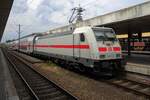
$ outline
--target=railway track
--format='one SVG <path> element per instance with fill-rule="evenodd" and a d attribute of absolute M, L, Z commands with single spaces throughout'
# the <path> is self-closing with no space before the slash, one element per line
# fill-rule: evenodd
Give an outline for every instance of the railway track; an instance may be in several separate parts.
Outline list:
<path fill-rule="evenodd" d="M 20 57 L 24 60 L 27 61 L 27 62 L 32 64 L 37 63 L 43 63 L 45 61 L 38 59 L 34 58 L 36 59 L 31 59 L 32 57 L 28 59 L 26 57 L 22 57 L 21 54 L 23 53 L 18 53 L 14 51 L 12 51 L 12 53 Z M 30 56 L 26 54 L 22 54 L 29 57 L 30 57 Z"/>
<path fill-rule="evenodd" d="M 113 85 L 120 88 L 124 89 L 124 90 L 132 92 L 139 95 L 142 95 L 148 98 L 148 100 L 150 99 L 150 84 L 147 84 L 143 82 L 140 82 L 133 80 L 125 78 L 119 78 L 121 79 L 116 79 L 106 80 L 108 81 L 104 80 L 104 81 L 111 85 Z M 26 60 L 25 58 L 24 60 Z M 60 100 L 62 100 L 61 98 Z"/>
<path fill-rule="evenodd" d="M 116 79 L 108 80 L 107 83 L 113 85 L 117 87 L 122 88 L 128 91 L 134 92 L 135 94 L 142 95 L 150 99 L 150 84 L 143 83 L 129 79 L 125 78 L 120 78 L 122 79 Z"/>
<path fill-rule="evenodd" d="M 24 82 L 30 91 L 30 94 L 32 94 L 32 97 L 36 100 L 77 100 L 77 98 L 72 95 L 68 92 L 51 81 L 50 81 L 45 77 L 43 76 L 39 73 L 32 69 L 30 65 L 24 62 L 22 59 L 7 52 L 4 52 L 6 57 L 15 70 Z"/>

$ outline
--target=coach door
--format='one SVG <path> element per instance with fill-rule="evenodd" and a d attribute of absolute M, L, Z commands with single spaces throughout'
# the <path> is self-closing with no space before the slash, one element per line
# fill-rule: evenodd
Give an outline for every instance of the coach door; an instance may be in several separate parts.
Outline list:
<path fill-rule="evenodd" d="M 80 56 L 80 38 L 79 34 L 74 34 L 73 37 L 73 54 L 74 58 L 79 58 Z"/>

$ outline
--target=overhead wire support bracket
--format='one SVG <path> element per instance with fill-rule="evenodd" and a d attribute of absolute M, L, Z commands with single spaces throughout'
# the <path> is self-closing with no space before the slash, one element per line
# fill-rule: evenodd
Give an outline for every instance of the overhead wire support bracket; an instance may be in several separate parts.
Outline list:
<path fill-rule="evenodd" d="M 81 7 L 80 8 L 80 4 L 79 7 L 76 7 L 71 10 L 73 11 L 71 16 L 69 20 L 70 25 L 72 23 L 73 23 L 74 20 L 77 19 L 76 22 L 83 21 L 82 14 L 83 10 L 84 11 L 86 10 Z M 76 16 L 75 14 L 76 12 Z"/>

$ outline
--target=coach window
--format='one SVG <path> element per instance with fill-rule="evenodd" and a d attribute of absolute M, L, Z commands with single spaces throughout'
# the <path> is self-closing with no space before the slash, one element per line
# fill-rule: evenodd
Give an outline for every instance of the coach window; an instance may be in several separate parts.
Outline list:
<path fill-rule="evenodd" d="M 83 42 L 85 41 L 85 37 L 83 33 L 81 33 L 80 36 L 80 41 Z"/>

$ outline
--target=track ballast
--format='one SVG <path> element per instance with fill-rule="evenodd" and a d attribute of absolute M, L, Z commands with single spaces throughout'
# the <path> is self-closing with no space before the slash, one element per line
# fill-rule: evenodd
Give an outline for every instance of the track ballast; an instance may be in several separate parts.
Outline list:
<path fill-rule="evenodd" d="M 136 81 L 125 78 L 120 78 L 122 79 L 114 79 L 107 81 L 106 82 L 113 85 L 118 87 L 121 88 L 122 88 L 128 91 L 131 91 L 139 95 L 142 95 L 147 97 L 150 98 L 150 85 L 148 84 L 143 83 Z"/>

